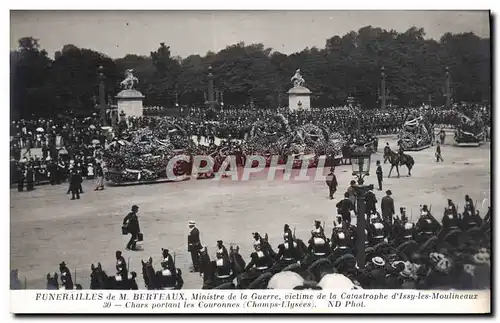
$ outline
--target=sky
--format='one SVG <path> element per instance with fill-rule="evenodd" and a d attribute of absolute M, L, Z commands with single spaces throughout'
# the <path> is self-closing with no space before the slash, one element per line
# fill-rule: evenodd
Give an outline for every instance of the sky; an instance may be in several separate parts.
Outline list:
<path fill-rule="evenodd" d="M 165 42 L 171 49 L 172 55 L 178 55 L 184 58 L 193 54 L 205 55 L 208 50 L 216 52 L 230 45 L 242 41 L 247 44 L 260 43 L 286 54 L 290 54 L 313 46 L 324 48 L 326 39 L 336 35 L 342 35 L 368 25 L 385 29 L 394 29 L 401 32 L 413 26 L 425 29 L 426 37 L 438 40 L 445 33 L 473 32 L 482 37 L 490 37 L 489 15 L 488 11 L 11 11 L 10 49 L 17 49 L 17 39 L 27 36 L 31 36 L 38 39 L 41 46 L 52 56 L 66 44 L 70 44 L 99 51 L 113 58 L 119 58 L 129 54 L 147 55 L 158 48 L 160 42 Z"/>

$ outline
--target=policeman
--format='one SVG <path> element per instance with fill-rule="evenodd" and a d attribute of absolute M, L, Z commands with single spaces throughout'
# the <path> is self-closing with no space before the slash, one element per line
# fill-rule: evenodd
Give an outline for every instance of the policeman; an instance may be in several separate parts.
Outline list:
<path fill-rule="evenodd" d="M 74 288 L 72 279 L 70 271 L 64 261 L 59 265 L 59 267 L 61 275 L 61 281 L 65 288 L 66 289 L 72 289 Z"/>
<path fill-rule="evenodd" d="M 377 166 L 376 172 L 378 183 L 379 188 L 377 189 L 380 191 L 382 191 L 383 173 L 382 168 L 380 162 L 380 160 L 377 160 L 376 164 Z"/>
<path fill-rule="evenodd" d="M 257 271 L 262 272 L 272 267 L 273 263 L 272 258 L 268 255 L 262 251 L 260 243 L 256 242 L 255 244 L 254 242 L 254 247 L 255 251 L 251 253 L 250 258 L 251 256 L 251 260 L 245 268 L 245 272 L 252 268 L 255 268 Z"/>
<path fill-rule="evenodd" d="M 326 183 L 329 188 L 329 197 L 331 201 L 337 189 L 338 183 L 336 177 L 334 173 L 334 167 L 333 167 L 330 169 L 330 173 L 327 175 L 326 179 Z"/>
<path fill-rule="evenodd" d="M 128 274 L 127 265 L 121 251 L 116 251 L 115 255 L 116 257 L 116 264 L 117 276 L 121 276 L 122 281 L 123 281 L 127 280 Z"/>
<path fill-rule="evenodd" d="M 192 260 L 193 266 L 193 270 L 192 268 L 191 272 L 198 272 L 200 267 L 199 262 L 199 251 L 201 247 L 200 235 L 199 231 L 195 226 L 195 221 L 189 221 L 188 225 L 189 225 L 190 232 L 188 236 L 188 252 L 190 252 Z"/>

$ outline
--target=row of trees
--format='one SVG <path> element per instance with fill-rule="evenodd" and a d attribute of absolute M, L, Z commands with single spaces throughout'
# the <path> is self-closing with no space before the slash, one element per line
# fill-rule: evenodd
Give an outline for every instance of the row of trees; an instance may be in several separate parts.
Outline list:
<path fill-rule="evenodd" d="M 452 80 L 453 97 L 457 101 L 478 102 L 490 99 L 490 39 L 479 37 L 472 33 L 452 34 L 447 32 L 439 41 L 424 38 L 425 30 L 413 27 L 402 33 L 368 26 L 341 36 L 334 36 L 326 40 L 325 48 L 306 48 L 300 52 L 286 55 L 260 44 L 247 45 L 243 43 L 231 45 L 217 53 L 209 52 L 204 56 L 192 55 L 185 58 L 174 57 L 168 45 L 161 43 L 158 49 L 147 56 L 129 54 L 122 58 L 114 60 L 99 52 L 66 44 L 52 60 L 33 37 L 20 38 L 18 50 L 11 52 L 11 112 L 14 117 L 28 117 L 32 115 L 48 115 L 72 113 L 88 113 L 94 110 L 98 93 L 98 66 L 103 65 L 109 102 L 118 93 L 124 70 L 132 67 L 140 81 L 138 88 L 146 97 L 145 105 L 174 106 L 176 94 L 181 105 L 203 105 L 207 84 L 206 72 L 209 65 L 213 67 L 216 90 L 223 92 L 225 105 L 247 104 L 252 100 L 257 107 L 275 107 L 286 102 L 286 92 L 291 86 L 290 79 L 297 68 L 301 69 L 308 88 L 314 93 L 313 106 L 326 106 L 344 104 L 349 96 L 354 97 L 358 103 L 367 108 L 378 105 L 380 82 L 380 68 L 384 65 L 389 95 L 393 103 L 399 106 L 426 103 L 430 98 L 435 105 L 444 102 L 445 67 L 449 67 Z"/>

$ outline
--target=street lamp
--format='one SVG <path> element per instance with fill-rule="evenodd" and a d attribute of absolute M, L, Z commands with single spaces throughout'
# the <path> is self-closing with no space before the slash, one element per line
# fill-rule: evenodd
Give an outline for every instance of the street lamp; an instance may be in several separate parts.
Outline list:
<path fill-rule="evenodd" d="M 356 229 L 357 227 L 356 242 L 356 256 L 358 268 L 364 268 L 365 264 L 365 245 L 366 237 L 365 226 L 366 228 L 365 217 L 366 210 L 365 203 L 365 197 L 367 192 L 373 189 L 373 184 L 369 185 L 363 185 L 364 181 L 364 177 L 369 176 L 371 157 L 371 152 L 365 148 L 357 148 L 351 153 L 352 169 L 352 175 L 357 177 L 358 184 L 355 187 L 355 192 L 357 199 L 357 222 Z"/>

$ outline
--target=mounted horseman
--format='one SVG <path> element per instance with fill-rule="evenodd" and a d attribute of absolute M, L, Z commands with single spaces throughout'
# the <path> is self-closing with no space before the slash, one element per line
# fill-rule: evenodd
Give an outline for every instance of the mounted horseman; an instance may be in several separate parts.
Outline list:
<path fill-rule="evenodd" d="M 292 232 L 287 224 L 285 224 L 283 237 L 284 241 L 282 244 L 278 245 L 278 253 L 276 259 L 278 263 L 278 267 L 285 267 L 293 263 L 295 263 L 301 260 L 303 256 L 299 244 L 294 240 Z"/>

